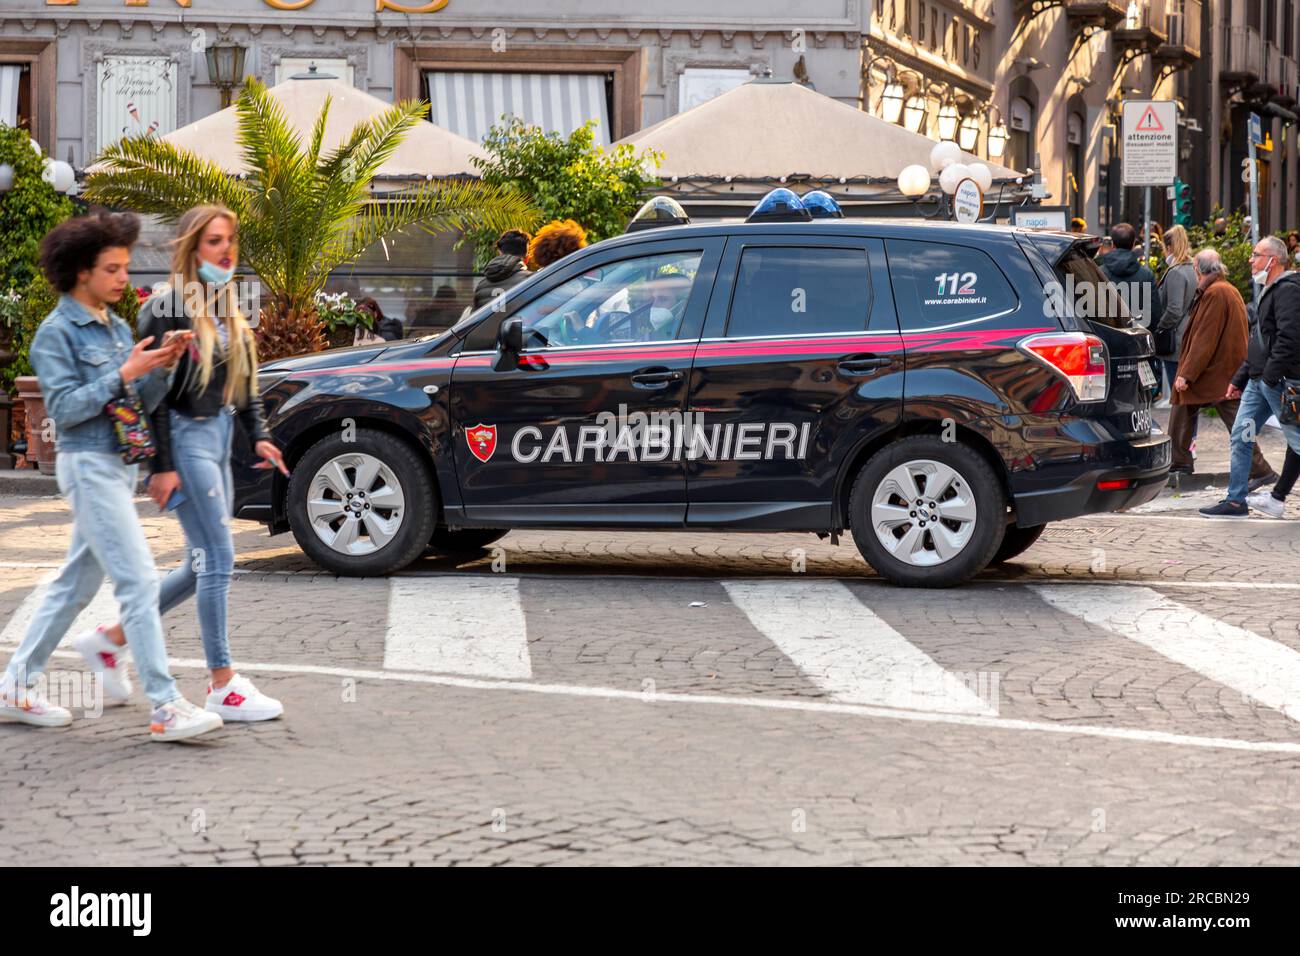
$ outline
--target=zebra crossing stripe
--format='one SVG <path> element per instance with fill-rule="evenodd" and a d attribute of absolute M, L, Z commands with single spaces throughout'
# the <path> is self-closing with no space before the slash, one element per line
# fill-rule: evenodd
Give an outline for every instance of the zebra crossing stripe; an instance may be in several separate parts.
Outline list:
<path fill-rule="evenodd" d="M 384 661 L 385 669 L 515 679 L 532 679 L 532 669 L 527 643 L 525 618 L 520 599 L 518 578 L 466 577 L 453 578 L 390 578 Z"/>
<path fill-rule="evenodd" d="M 949 673 L 858 600 L 844 584 L 831 580 L 721 582 L 733 603 L 746 615 L 754 627 L 783 652 L 802 672 L 838 702 L 934 712 L 989 716 L 996 713 L 996 702 L 982 699 L 956 675 Z"/>
<path fill-rule="evenodd" d="M 110 625 L 119 619 L 119 604 L 113 596 L 112 583 L 106 581 L 92 599 L 89 605 L 76 617 L 66 634 L 74 636 L 100 625 Z M 53 578 L 52 574 L 28 594 L 0 632 L 0 644 L 19 644 L 25 636 L 46 595 Z"/>
<path fill-rule="evenodd" d="M 1197 672 L 1295 720 L 1300 720 L 1300 654 L 1287 646 L 1196 611 L 1145 587 L 1115 587 L 1094 590 L 1087 585 L 1030 586 L 1050 605 L 1088 622 L 1147 646 L 1168 659 Z"/>

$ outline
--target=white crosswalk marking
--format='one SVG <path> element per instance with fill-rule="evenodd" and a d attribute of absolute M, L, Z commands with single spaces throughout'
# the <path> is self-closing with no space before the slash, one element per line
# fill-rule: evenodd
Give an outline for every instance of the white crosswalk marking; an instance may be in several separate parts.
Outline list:
<path fill-rule="evenodd" d="M 118 620 L 119 606 L 113 595 L 112 583 L 106 581 L 86 608 L 76 619 L 67 632 L 68 636 L 75 636 L 100 624 L 112 624 Z M 47 579 L 29 593 L 0 632 L 0 644 L 16 644 L 22 641 L 46 594 L 49 584 Z"/>
<path fill-rule="evenodd" d="M 837 701 L 949 713 L 991 715 L 997 711 L 957 676 L 946 671 L 863 604 L 840 581 L 735 581 L 722 583 L 733 603 L 747 616 L 755 628 L 778 647 L 805 674 Z"/>
<path fill-rule="evenodd" d="M 1254 633 L 1216 619 L 1174 601 L 1149 588 L 1136 586 L 1099 589 L 1086 584 L 1030 586 L 1050 605 L 1107 630 L 1143 644 L 1167 658 L 1193 670 L 1295 720 L 1300 720 L 1300 654 L 1288 647 Z"/>
<path fill-rule="evenodd" d="M 455 578 L 391 578 L 384 664 L 388 669 L 530 680 L 532 676 L 524 613 L 521 605 L 518 578 L 464 576 Z"/>

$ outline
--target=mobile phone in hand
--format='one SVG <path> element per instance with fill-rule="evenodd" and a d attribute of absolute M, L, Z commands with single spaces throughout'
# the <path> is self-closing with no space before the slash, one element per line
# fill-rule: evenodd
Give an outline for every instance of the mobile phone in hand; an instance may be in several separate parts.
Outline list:
<path fill-rule="evenodd" d="M 181 489 L 177 488 L 169 497 L 165 506 L 167 510 L 174 511 L 185 499 L 185 495 Z"/>

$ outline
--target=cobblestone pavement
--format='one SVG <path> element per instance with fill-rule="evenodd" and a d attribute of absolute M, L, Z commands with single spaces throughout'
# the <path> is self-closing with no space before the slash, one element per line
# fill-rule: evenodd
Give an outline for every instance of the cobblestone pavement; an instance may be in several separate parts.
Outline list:
<path fill-rule="evenodd" d="M 380 863 L 539 864 L 674 863 L 1275 864 L 1300 862 L 1300 732 L 1300 506 L 1291 504 L 1287 520 L 1205 521 L 1192 511 L 1216 491 L 1162 497 L 1136 514 L 1096 516 L 1059 524 L 1021 558 L 956 591 L 921 592 L 882 585 L 846 540 L 836 546 L 811 536 L 514 532 L 494 550 L 460 560 L 431 556 L 392 580 L 338 580 L 309 564 L 288 535 L 268 539 L 258 526 L 237 522 L 238 574 L 232 598 L 232 647 L 245 672 L 287 705 L 284 720 L 227 729 L 188 746 L 150 744 L 143 698 L 54 732 L 0 724 L 0 848 L 47 863 Z M 0 656 L 6 657 L 68 540 L 67 510 L 58 498 L 0 498 Z M 186 694 L 200 696 L 202 658 L 192 603 L 167 618 L 168 648 Z M 143 500 L 138 505 L 161 568 L 184 558 L 177 522 Z M 81 670 L 66 642 L 51 671 Z M 112 615 L 106 591 L 86 619 Z"/>

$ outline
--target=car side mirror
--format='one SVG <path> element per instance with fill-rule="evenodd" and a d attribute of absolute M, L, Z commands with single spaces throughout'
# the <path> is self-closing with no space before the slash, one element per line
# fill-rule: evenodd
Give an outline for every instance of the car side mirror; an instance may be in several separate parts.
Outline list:
<path fill-rule="evenodd" d="M 502 352 L 518 355 L 523 351 L 524 335 L 522 319 L 518 318 L 511 318 L 504 321 L 499 332 L 499 342 Z"/>

